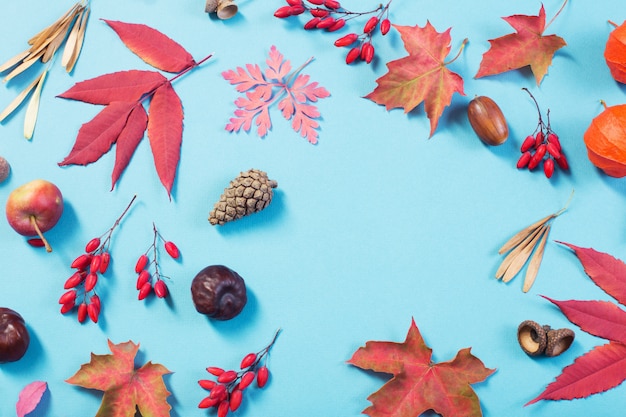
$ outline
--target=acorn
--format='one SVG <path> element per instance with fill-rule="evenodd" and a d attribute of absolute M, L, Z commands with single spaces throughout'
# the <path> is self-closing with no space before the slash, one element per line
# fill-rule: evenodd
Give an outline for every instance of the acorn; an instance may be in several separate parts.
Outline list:
<path fill-rule="evenodd" d="M 563 328 L 564 329 L 548 330 L 547 335 L 547 345 L 545 351 L 545 355 L 549 357 L 557 356 L 566 351 L 570 347 L 573 342 L 575 337 L 574 333 L 571 329 Z"/>
<path fill-rule="evenodd" d="M 527 320 L 521 323 L 518 327 L 518 341 L 523 351 L 531 356 L 537 356 L 543 354 L 547 345 L 547 338 L 546 329 L 535 321 Z"/>
<path fill-rule="evenodd" d="M 467 111 L 469 121 L 473 129 L 480 139 L 488 145 L 495 146 L 503 144 L 508 139 L 508 126 L 505 118 L 499 106 L 490 98 L 486 96 L 478 96 L 470 101 Z"/>

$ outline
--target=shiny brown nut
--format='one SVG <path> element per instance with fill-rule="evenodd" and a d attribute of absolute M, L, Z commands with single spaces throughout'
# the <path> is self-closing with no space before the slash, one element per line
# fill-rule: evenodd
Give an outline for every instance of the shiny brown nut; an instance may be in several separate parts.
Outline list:
<path fill-rule="evenodd" d="M 0 363 L 14 362 L 22 358 L 28 349 L 30 338 L 29 334 L 26 328 L 24 320 L 20 314 L 13 310 L 8 308 L 0 308 Z"/>
<path fill-rule="evenodd" d="M 477 96 L 468 104 L 468 119 L 474 131 L 483 142 L 489 145 L 495 146 L 500 145 L 505 142 L 508 137 L 508 126 L 505 118 L 500 108 L 491 98 L 484 96 Z"/>
<path fill-rule="evenodd" d="M 244 307 L 247 301 L 247 296 L 245 284 L 243 279 L 238 273 L 223 265 L 212 265 L 203 269 L 196 275 L 192 281 L 191 290 L 193 303 L 197 311 L 210 317 L 217 320 L 228 320 L 238 315 Z"/>

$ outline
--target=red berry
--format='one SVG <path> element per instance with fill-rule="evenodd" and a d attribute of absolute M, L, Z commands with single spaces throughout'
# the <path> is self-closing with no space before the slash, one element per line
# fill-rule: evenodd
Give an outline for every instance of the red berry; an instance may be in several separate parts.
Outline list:
<path fill-rule="evenodd" d="M 279 8 L 274 12 L 274 16 L 278 18 L 286 18 L 291 16 L 291 6 L 283 6 Z"/>
<path fill-rule="evenodd" d="M 81 283 L 85 276 L 86 276 L 84 272 L 79 272 L 77 271 L 69 277 L 66 281 L 64 285 L 64 289 L 70 289 L 75 287 Z"/>
<path fill-rule="evenodd" d="M 45 247 L 45 243 L 42 239 L 38 238 L 30 238 L 32 239 L 28 239 L 27 242 L 28 244 L 34 247 Z"/>
<path fill-rule="evenodd" d="M 527 167 L 532 156 L 530 152 L 528 151 L 527 151 L 522 154 L 517 163 L 517 168 L 520 169 Z"/>
<path fill-rule="evenodd" d="M 95 324 L 96 322 L 97 324 L 100 311 L 100 310 L 97 305 L 92 303 L 88 305 L 88 309 L 87 310 L 90 318 Z"/>
<path fill-rule="evenodd" d="M 87 310 L 88 308 L 86 303 L 84 302 L 79 305 L 77 314 L 77 318 L 80 323 L 83 323 L 87 317 Z"/>
<path fill-rule="evenodd" d="M 141 287 L 139 290 L 138 299 L 141 300 L 145 299 L 148 296 L 152 289 L 152 286 L 150 282 L 145 282 Z"/>
<path fill-rule="evenodd" d="M 135 270 L 136 273 L 140 273 L 146 266 L 149 260 L 147 255 L 146 254 L 142 254 L 138 259 L 136 263 Z"/>
<path fill-rule="evenodd" d="M 242 391 L 239 389 L 235 389 L 231 392 L 229 402 L 230 400 L 230 410 L 232 411 L 236 411 L 239 407 L 241 405 L 242 399 Z"/>
<path fill-rule="evenodd" d="M 154 286 L 155 294 L 160 298 L 164 298 L 168 295 L 168 290 L 167 286 L 164 281 L 159 279 L 155 284 Z"/>
<path fill-rule="evenodd" d="M 103 274 L 106 272 L 110 263 L 110 254 L 107 252 L 103 252 L 101 256 L 101 262 L 99 270 L 100 273 Z"/>
<path fill-rule="evenodd" d="M 224 400 L 219 404 L 217 412 L 217 417 L 226 417 L 229 411 L 229 402 L 228 400 Z"/>
<path fill-rule="evenodd" d="M 88 254 L 83 254 L 79 256 L 71 263 L 70 267 L 72 268 L 79 269 L 84 269 L 90 264 L 92 255 Z"/>
<path fill-rule="evenodd" d="M 140 290 L 144 284 L 150 281 L 150 273 L 146 270 L 142 270 L 139 274 L 138 279 L 137 277 L 136 288 L 138 290 Z"/>
<path fill-rule="evenodd" d="M 239 385 L 239 388 L 242 390 L 248 387 L 254 380 L 256 376 L 255 372 L 251 371 L 248 371 L 242 375 Z"/>
<path fill-rule="evenodd" d="M 324 4 L 324 0 L 308 0 L 309 2 L 310 3 L 316 5 L 322 5 Z"/>
<path fill-rule="evenodd" d="M 211 374 L 215 376 L 218 376 L 224 373 L 224 369 L 217 367 L 207 367 L 206 370 Z"/>
<path fill-rule="evenodd" d="M 85 280 L 84 288 L 85 292 L 89 292 L 93 290 L 95 287 L 97 283 L 98 279 L 98 277 L 96 273 L 90 272 L 87 276 Z"/>
<path fill-rule="evenodd" d="M 365 61 L 365 62 L 369 64 L 372 60 L 374 56 L 374 49 L 373 45 L 369 42 L 367 42 L 362 45 L 360 55 L 361 59 Z"/>
<path fill-rule="evenodd" d="M 522 153 L 523 152 L 529 151 L 531 149 L 535 146 L 535 137 L 532 135 L 528 135 L 525 139 L 522 144 L 520 149 Z"/>
<path fill-rule="evenodd" d="M 558 149 L 554 143 L 550 142 L 548 142 L 548 143 L 546 146 L 547 151 L 553 158 L 558 159 L 560 158 L 561 154 L 560 150 Z"/>
<path fill-rule="evenodd" d="M 90 272 L 94 272 L 94 273 L 99 270 L 101 263 L 101 255 L 93 255 L 90 264 Z"/>
<path fill-rule="evenodd" d="M 73 309 L 75 305 L 75 300 L 71 300 L 66 303 L 63 304 L 60 310 L 61 314 L 65 314 Z"/>
<path fill-rule="evenodd" d="M 551 178 L 553 174 L 554 170 L 554 161 L 552 158 L 548 158 L 543 162 L 543 167 L 544 173 L 547 178 Z"/>
<path fill-rule="evenodd" d="M 226 394 L 227 390 L 226 391 L 226 386 L 221 384 L 217 384 L 211 391 L 210 393 L 210 397 L 213 398 L 221 398 Z"/>
<path fill-rule="evenodd" d="M 302 0 L 286 0 L 289 5 L 291 6 L 302 5 Z"/>
<path fill-rule="evenodd" d="M 366 23 L 364 26 L 363 31 L 365 34 L 370 33 L 375 29 L 378 24 L 379 20 L 377 16 L 372 16 Z"/>
<path fill-rule="evenodd" d="M 321 29 L 326 29 L 332 26 L 336 22 L 334 18 L 332 17 L 326 17 L 321 20 L 316 24 L 316 28 Z"/>
<path fill-rule="evenodd" d="M 89 253 L 94 251 L 99 247 L 101 242 L 100 240 L 101 239 L 96 237 L 96 238 L 91 239 L 86 245 L 85 250 L 85 252 Z"/>
<path fill-rule="evenodd" d="M 73 290 L 66 291 L 58 300 L 59 304 L 66 304 L 69 302 L 75 302 L 77 294 L 75 290 L 71 289 Z"/>
<path fill-rule="evenodd" d="M 328 10 L 320 8 L 314 8 L 310 10 L 311 15 L 315 17 L 319 17 L 321 18 L 329 16 L 330 12 Z"/>
<path fill-rule="evenodd" d="M 233 370 L 228 370 L 218 376 L 217 381 L 217 382 L 226 384 L 231 382 L 235 380 L 237 377 L 237 372 Z"/>
<path fill-rule="evenodd" d="M 290 13 L 292 16 L 299 15 L 305 12 L 306 10 L 306 8 L 302 5 L 295 5 L 290 7 Z"/>
<path fill-rule="evenodd" d="M 568 170 L 569 169 L 569 165 L 567 159 L 563 153 L 561 153 L 561 157 L 560 158 L 556 160 L 557 165 L 562 169 L 564 170 Z"/>
<path fill-rule="evenodd" d="M 334 10 L 340 9 L 341 7 L 340 3 L 338 1 L 334 0 L 324 0 L 324 5 L 328 8 Z"/>
<path fill-rule="evenodd" d="M 346 64 L 350 64 L 354 62 L 360 55 L 361 51 L 361 47 L 353 47 L 348 53 L 346 57 Z"/>
<path fill-rule="evenodd" d="M 547 139 L 548 143 L 551 143 L 555 145 L 560 152 L 561 150 L 561 146 L 560 141 L 558 137 L 555 133 L 552 132 L 548 134 Z"/>
<path fill-rule="evenodd" d="M 209 397 L 211 396 L 207 396 L 198 404 L 198 408 L 210 408 L 217 405 L 220 401 L 221 400 L 214 398 Z"/>
<path fill-rule="evenodd" d="M 359 36 L 355 33 L 350 33 L 338 39 L 334 42 L 334 45 L 338 47 L 343 47 L 348 46 L 352 44 L 357 41 L 358 37 Z"/>
<path fill-rule="evenodd" d="M 381 21 L 380 29 L 383 36 L 387 34 L 389 31 L 391 27 L 391 23 L 389 19 L 386 18 Z"/>
<path fill-rule="evenodd" d="M 257 374 L 257 385 L 261 388 L 265 386 L 268 380 L 269 376 L 269 371 L 267 367 L 266 366 L 262 366 L 258 369 Z"/>
<path fill-rule="evenodd" d="M 305 30 L 309 30 L 317 28 L 317 24 L 321 21 L 321 18 L 318 17 L 314 17 L 307 22 L 305 23 L 304 28 Z"/>
<path fill-rule="evenodd" d="M 101 309 L 101 302 L 99 297 L 97 294 L 93 294 L 90 298 L 90 304 L 94 305 L 97 309 L 98 313 Z"/>
<path fill-rule="evenodd" d="M 543 143 L 544 137 L 543 131 L 539 130 L 535 136 L 535 148 L 537 148 Z"/>
<path fill-rule="evenodd" d="M 205 379 L 203 380 L 199 380 L 198 383 L 203 389 L 207 390 L 211 390 L 216 384 L 216 382 L 212 380 L 209 380 Z"/>
<path fill-rule="evenodd" d="M 242 360 L 240 365 L 240 369 L 244 369 L 249 367 L 250 366 L 255 362 L 257 358 L 257 354 L 255 353 L 248 353 Z"/>
<path fill-rule="evenodd" d="M 528 170 L 532 170 L 537 167 L 544 157 L 546 152 L 546 145 L 542 143 L 537 149 L 535 153 L 530 160 L 528 164 Z"/>
<path fill-rule="evenodd" d="M 337 19 L 333 25 L 326 29 L 329 32 L 334 32 L 344 27 L 346 23 L 344 19 Z"/>

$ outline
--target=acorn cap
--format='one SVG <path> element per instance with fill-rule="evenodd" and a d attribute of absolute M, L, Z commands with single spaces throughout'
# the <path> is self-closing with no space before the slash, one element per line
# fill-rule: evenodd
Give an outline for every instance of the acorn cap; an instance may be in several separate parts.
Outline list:
<path fill-rule="evenodd" d="M 549 357 L 557 356 L 566 351 L 570 347 L 573 342 L 575 337 L 574 333 L 571 329 L 563 328 L 565 329 L 549 330 L 547 333 L 547 345 L 545 351 L 545 355 Z"/>
<path fill-rule="evenodd" d="M 522 349 L 526 353 L 531 356 L 537 356 L 543 354 L 547 345 L 547 339 L 546 328 L 531 320 L 525 320 L 518 327 L 518 341 Z"/>
<path fill-rule="evenodd" d="M 205 8 L 205 12 L 208 13 L 213 13 L 217 11 L 218 4 L 218 0 L 206 0 Z"/>
<path fill-rule="evenodd" d="M 223 20 L 228 19 L 232 17 L 238 12 L 238 7 L 233 0 L 219 0 L 217 7 L 217 14 L 218 18 Z"/>

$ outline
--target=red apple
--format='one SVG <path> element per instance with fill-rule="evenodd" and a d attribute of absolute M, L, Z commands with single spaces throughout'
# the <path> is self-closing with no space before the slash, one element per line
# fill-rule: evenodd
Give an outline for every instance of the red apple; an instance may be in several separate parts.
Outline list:
<path fill-rule="evenodd" d="M 39 236 L 43 241 L 47 251 L 51 253 L 52 249 L 42 234 L 56 225 L 63 211 L 64 204 L 62 195 L 57 186 L 45 180 L 38 179 L 27 183 L 13 190 L 8 197 L 6 205 L 6 217 L 11 227 L 18 233 L 25 236 Z"/>

